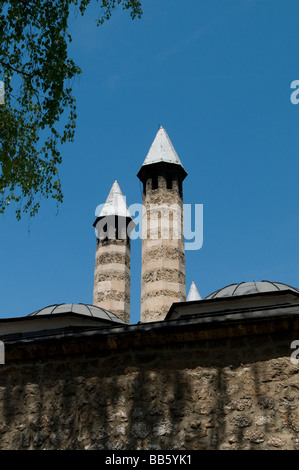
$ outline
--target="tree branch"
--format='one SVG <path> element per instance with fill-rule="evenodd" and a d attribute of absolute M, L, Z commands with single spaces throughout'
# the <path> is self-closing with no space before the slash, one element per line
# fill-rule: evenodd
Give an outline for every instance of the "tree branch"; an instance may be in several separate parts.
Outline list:
<path fill-rule="evenodd" d="M 28 76 L 30 78 L 34 75 L 34 71 L 33 71 L 30 73 L 26 72 L 22 70 L 19 70 L 13 67 L 12 65 L 5 62 L 3 62 L 0 58 L 0 64 L 4 67 L 6 67 L 15 72 L 22 75 Z"/>

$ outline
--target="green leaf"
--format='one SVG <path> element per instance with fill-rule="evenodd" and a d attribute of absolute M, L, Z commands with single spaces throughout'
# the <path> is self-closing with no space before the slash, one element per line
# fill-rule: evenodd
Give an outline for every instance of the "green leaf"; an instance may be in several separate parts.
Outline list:
<path fill-rule="evenodd" d="M 77 114 L 76 109 L 76 99 L 72 94 L 72 82 L 83 72 L 68 54 L 68 45 L 72 40 L 68 27 L 70 13 L 74 7 L 78 7 L 83 16 L 91 0 L 5 0 L 0 2 L 0 78 L 5 84 L 5 104 L 0 106 L 0 213 L 4 213 L 12 201 L 16 206 L 16 216 L 19 221 L 23 212 L 35 216 L 40 208 L 40 199 L 50 197 L 60 203 L 64 201 L 59 176 L 59 166 L 62 161 L 60 150 L 61 145 L 74 140 Z M 142 17 L 141 2 L 134 0 L 93 0 L 99 4 L 99 17 L 97 21 L 99 25 L 110 18 L 114 9 L 118 6 L 130 11 L 131 18 Z"/>

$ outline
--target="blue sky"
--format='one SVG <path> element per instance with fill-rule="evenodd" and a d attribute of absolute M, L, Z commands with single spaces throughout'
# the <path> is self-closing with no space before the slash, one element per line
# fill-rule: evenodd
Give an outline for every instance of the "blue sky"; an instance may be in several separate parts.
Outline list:
<path fill-rule="evenodd" d="M 60 169 L 65 201 L 57 210 L 54 201 L 44 200 L 39 214 L 30 221 L 26 216 L 18 223 L 12 210 L 0 217 L 1 237 L 0 260 L 0 317 L 24 316 L 42 307 L 56 303 L 92 303 L 95 245 L 96 241 L 93 225 L 96 206 L 104 202 L 115 179 L 117 179 L 129 205 L 141 202 L 141 188 L 137 174 L 161 123 L 166 130 L 188 174 L 184 184 L 184 203 L 203 204 L 204 218 L 203 245 L 199 251 L 186 251 L 186 279 L 187 291 L 194 280 L 202 297 L 226 285 L 237 282 L 267 280 L 284 282 L 298 288 L 299 244 L 298 180 L 299 170 L 299 107 L 291 103 L 291 82 L 299 78 L 297 0 L 219 0 L 182 2 L 177 0 L 144 0 L 142 19 L 132 21 L 127 11 L 117 10 L 111 20 L 100 28 L 96 28 L 97 4 L 90 6 L 84 18 L 79 15 L 73 17 L 70 28 L 73 36 L 70 53 L 84 73 L 74 84 L 74 93 L 77 98 L 78 117 L 75 141 L 62 147 L 63 163 Z M 132 243 L 131 322 L 136 323 L 140 318 L 140 296 L 141 242 L 137 239 Z"/>

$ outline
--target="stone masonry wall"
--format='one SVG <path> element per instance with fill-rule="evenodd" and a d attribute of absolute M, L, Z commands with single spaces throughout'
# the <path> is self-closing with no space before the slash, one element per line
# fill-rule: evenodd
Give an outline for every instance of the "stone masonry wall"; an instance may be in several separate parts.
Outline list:
<path fill-rule="evenodd" d="M 98 335 L 72 339 L 64 338 L 36 343 L 6 345 L 6 365 L 0 365 L 0 449 L 187 449 L 299 449 L 299 365 L 293 365 L 290 360 L 290 342 L 299 338 L 298 324 L 285 320 L 280 331 L 270 328 L 255 327 L 260 334 L 247 334 L 239 327 L 231 327 L 231 334 L 223 330 L 218 334 L 216 329 L 206 332 L 193 327 L 183 331 L 175 330 L 139 331 L 137 327 L 120 334 Z"/>

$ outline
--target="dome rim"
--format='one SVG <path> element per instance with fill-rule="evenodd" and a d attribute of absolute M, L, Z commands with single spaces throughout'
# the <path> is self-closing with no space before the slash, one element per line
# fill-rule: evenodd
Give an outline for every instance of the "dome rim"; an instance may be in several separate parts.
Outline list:
<path fill-rule="evenodd" d="M 82 318 L 87 318 L 92 320 L 113 323 L 117 324 L 126 325 L 126 323 L 114 314 L 114 313 L 103 308 L 95 305 L 83 303 L 59 303 L 46 306 L 31 313 L 24 318 L 47 318 L 51 317 L 74 316 L 78 316 Z M 89 312 L 89 314 L 73 311 L 73 308 L 76 308 L 76 306 L 85 307 Z M 92 313 L 91 308 L 97 310 L 103 314 L 103 316 L 97 316 Z M 71 307 L 61 311 L 55 312 L 55 309 L 64 306 L 69 306 Z M 51 309 L 50 313 L 41 313 L 47 309 Z"/>
<path fill-rule="evenodd" d="M 245 281 L 237 283 L 232 283 L 214 291 L 202 300 L 207 300 L 224 299 L 245 297 L 255 295 L 264 295 L 275 294 L 278 292 L 289 292 L 294 293 L 299 295 L 299 289 L 285 283 L 277 281 L 261 280 L 263 281 Z M 254 284 L 257 290 L 255 291 L 240 294 L 236 293 L 239 287 L 243 285 L 252 285 Z M 275 287 L 274 289 L 260 290 L 258 289 L 258 285 L 265 285 L 266 283 L 271 285 Z M 218 295 L 226 289 L 230 288 L 230 287 L 234 288 L 232 294 L 228 295 Z M 283 288 L 279 288 L 279 286 L 284 286 Z"/>

